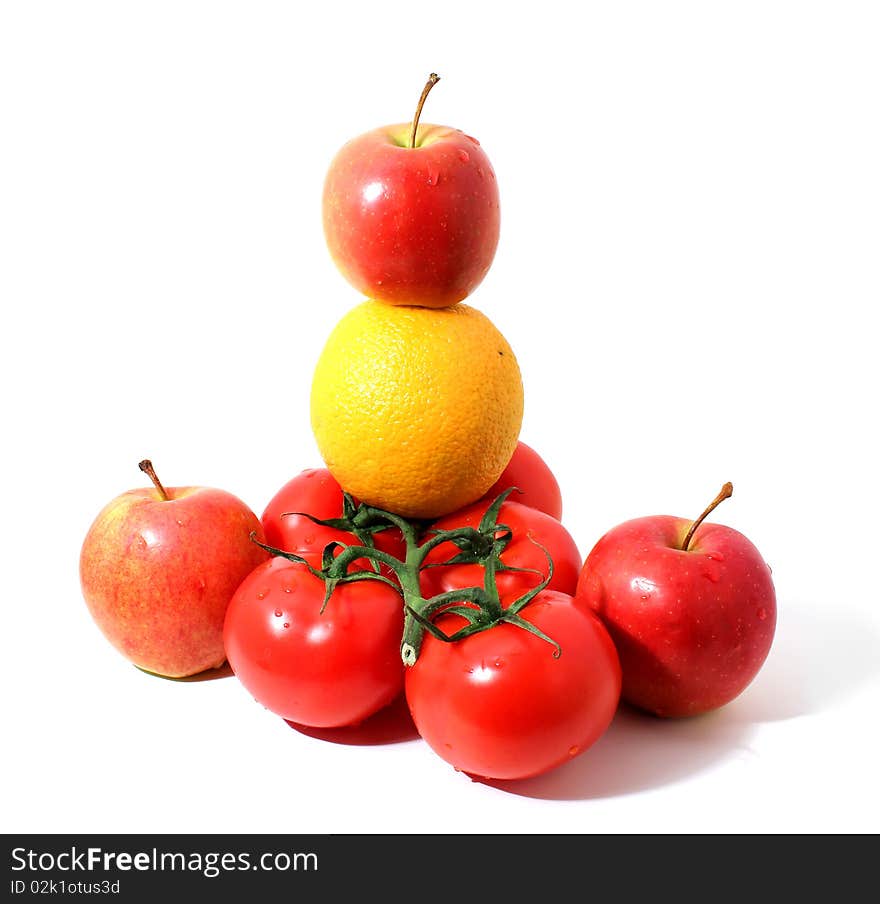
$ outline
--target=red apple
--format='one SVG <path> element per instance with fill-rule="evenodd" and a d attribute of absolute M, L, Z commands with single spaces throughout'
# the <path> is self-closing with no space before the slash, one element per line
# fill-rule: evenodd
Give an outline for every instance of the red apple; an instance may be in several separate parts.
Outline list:
<path fill-rule="evenodd" d="M 469 296 L 487 274 L 495 254 L 499 236 L 500 216 L 498 188 L 493 167 L 478 141 L 455 128 L 418 123 L 422 105 L 437 76 L 433 73 L 423 92 L 413 122 L 379 127 L 346 142 L 331 162 L 323 190 L 323 224 L 329 252 L 341 273 L 364 296 L 394 304 L 440 307 L 450 306 Z"/>
<path fill-rule="evenodd" d="M 600 615 L 617 645 L 623 674 L 623 700 L 662 717 L 688 716 L 713 710 L 736 698 L 755 677 L 769 653 L 776 625 L 776 597 L 770 569 L 749 539 L 730 527 L 703 522 L 706 516 L 733 491 L 729 482 L 697 521 L 671 516 L 642 517 L 620 524 L 602 536 L 586 558 L 578 584 L 577 599 Z"/>
<path fill-rule="evenodd" d="M 254 530 L 262 541 L 263 533 L 259 519 L 238 497 L 219 489 L 196 486 L 164 488 L 148 460 L 139 465 L 152 479 L 156 488 L 136 488 L 121 494 L 103 508 L 87 532 L 80 554 L 81 590 L 91 615 L 110 643 L 133 664 L 147 671 L 168 677 L 184 677 L 224 664 L 223 626 L 226 608 L 237 587 L 250 572 L 270 556 L 250 538 Z"/>

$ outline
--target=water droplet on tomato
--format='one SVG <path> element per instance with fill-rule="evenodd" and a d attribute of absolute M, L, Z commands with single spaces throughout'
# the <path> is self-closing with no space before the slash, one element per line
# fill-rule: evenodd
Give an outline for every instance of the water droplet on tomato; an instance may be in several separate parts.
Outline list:
<path fill-rule="evenodd" d="M 270 592 L 268 588 L 264 588 L 257 592 L 256 597 L 257 599 L 262 600 L 267 596 Z"/>
<path fill-rule="evenodd" d="M 303 538 L 303 542 L 306 544 L 310 544 L 314 543 L 315 539 L 314 535 L 308 535 Z"/>
<path fill-rule="evenodd" d="M 576 745 L 569 747 L 568 754 L 571 757 L 573 757 L 579 753 L 580 747 Z"/>
<path fill-rule="evenodd" d="M 289 622 L 284 622 L 283 624 L 283 628 L 288 629 L 290 626 Z"/>
<path fill-rule="evenodd" d="M 766 620 L 768 614 L 767 610 L 763 607 L 762 607 L 757 610 L 757 616 L 759 620 Z"/>
<path fill-rule="evenodd" d="M 278 609 L 275 609 L 274 614 L 277 617 L 281 617 L 283 614 L 282 610 Z"/>

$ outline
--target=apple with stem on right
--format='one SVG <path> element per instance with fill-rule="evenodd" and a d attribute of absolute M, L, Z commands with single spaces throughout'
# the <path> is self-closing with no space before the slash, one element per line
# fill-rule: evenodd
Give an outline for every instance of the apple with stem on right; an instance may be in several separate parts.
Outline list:
<path fill-rule="evenodd" d="M 326 174 L 322 199 L 322 216 L 327 247 L 341 274 L 364 296 L 388 303 L 436 308 L 451 306 L 468 297 L 485 277 L 495 256 L 500 230 L 499 192 L 493 167 L 478 141 L 461 130 L 445 126 L 418 123 L 425 99 L 439 77 L 432 72 L 422 93 L 412 122 L 379 127 L 349 140 L 335 155 Z"/>
<path fill-rule="evenodd" d="M 717 497 L 696 521 L 672 516 L 643 517 L 624 522 L 603 535 L 586 558 L 575 593 L 578 600 L 601 617 L 617 646 L 622 668 L 622 698 L 634 706 L 664 717 L 690 716 L 716 709 L 736 698 L 756 676 L 770 651 L 776 624 L 776 597 L 770 569 L 749 539 L 731 527 L 703 522 L 709 513 L 732 493 L 732 484 L 726 483 Z"/>

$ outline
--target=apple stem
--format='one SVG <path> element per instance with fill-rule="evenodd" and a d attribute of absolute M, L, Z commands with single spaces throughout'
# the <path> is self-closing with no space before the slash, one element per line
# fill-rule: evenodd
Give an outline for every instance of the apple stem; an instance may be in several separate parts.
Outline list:
<path fill-rule="evenodd" d="M 712 502 L 692 524 L 685 537 L 682 547 L 682 551 L 687 551 L 690 543 L 697 529 L 706 517 L 724 500 L 732 496 L 733 490 L 732 482 L 726 482 L 717 496 Z"/>
<path fill-rule="evenodd" d="M 423 106 L 429 93 L 433 87 L 439 80 L 439 76 L 435 73 L 431 73 L 425 86 L 421 94 L 412 123 L 410 135 L 409 146 L 411 149 L 416 147 L 416 138 L 418 125 Z"/>
<path fill-rule="evenodd" d="M 160 481 L 153 467 L 152 463 L 148 458 L 139 462 L 139 469 L 148 475 L 158 491 L 163 501 L 168 501 L 169 497 L 164 487 Z"/>

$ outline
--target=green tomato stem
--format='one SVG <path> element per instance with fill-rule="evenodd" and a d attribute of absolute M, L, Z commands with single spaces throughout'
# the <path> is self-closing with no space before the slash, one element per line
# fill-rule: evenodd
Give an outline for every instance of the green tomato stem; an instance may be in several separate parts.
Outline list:
<path fill-rule="evenodd" d="M 353 533 L 362 545 L 348 545 L 335 541 L 324 547 L 321 569 L 316 569 L 303 557 L 263 544 L 252 533 L 252 539 L 270 552 L 306 566 L 310 572 L 325 582 L 325 592 L 322 613 L 337 585 L 366 579 L 383 581 L 401 593 L 404 610 L 404 624 L 400 648 L 402 663 L 411 668 L 418 659 L 426 630 L 441 641 L 453 642 L 504 622 L 523 628 L 554 645 L 558 656 L 559 646 L 518 614 L 549 582 L 553 572 L 553 563 L 547 551 L 548 573 L 541 583 L 505 608 L 501 604 L 496 577 L 498 571 L 507 569 L 499 557 L 511 538 L 511 529 L 497 522 L 505 492 L 495 500 L 482 519 L 478 528 L 464 526 L 447 530 L 436 530 L 433 536 L 421 542 L 419 527 L 401 516 L 363 504 L 356 508 L 347 496 L 342 518 L 322 520 L 312 518 L 315 522 Z M 483 585 L 451 590 L 427 599 L 421 594 L 420 573 L 425 566 L 428 555 L 443 543 L 453 544 L 460 552 L 438 565 L 479 564 L 484 568 Z M 401 530 L 406 549 L 402 560 L 372 544 L 372 532 L 392 526 Z M 444 611 L 462 617 L 467 624 L 448 636 L 431 620 Z M 370 560 L 373 570 L 360 569 L 349 573 L 352 565 L 362 559 Z M 393 573 L 397 583 L 380 571 L 383 565 Z"/>

